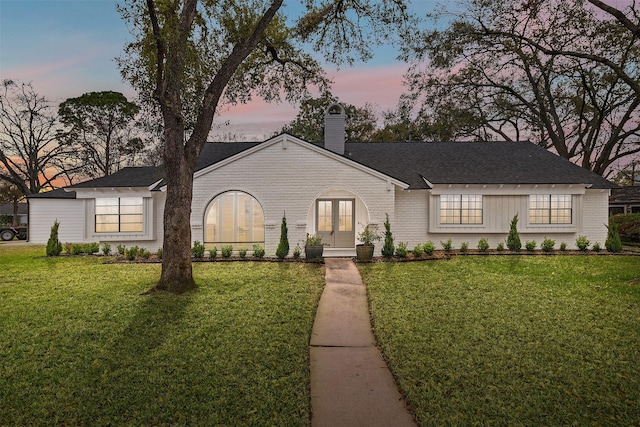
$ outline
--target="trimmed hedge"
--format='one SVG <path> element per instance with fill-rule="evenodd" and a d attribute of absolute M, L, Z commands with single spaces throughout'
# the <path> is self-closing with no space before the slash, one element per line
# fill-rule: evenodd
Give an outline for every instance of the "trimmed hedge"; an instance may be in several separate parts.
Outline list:
<path fill-rule="evenodd" d="M 620 237 L 623 242 L 635 242 L 640 243 L 640 212 L 635 214 L 622 214 L 614 215 L 610 220 L 616 224 Z"/>

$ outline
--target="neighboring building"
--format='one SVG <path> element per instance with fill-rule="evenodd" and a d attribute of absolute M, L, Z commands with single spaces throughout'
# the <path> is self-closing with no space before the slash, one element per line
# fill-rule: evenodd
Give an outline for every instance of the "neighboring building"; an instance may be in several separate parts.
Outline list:
<path fill-rule="evenodd" d="M 27 203 L 18 203 L 18 224 L 20 225 L 28 223 L 28 207 Z M 6 204 L 0 204 L 0 216 L 9 216 L 13 219 L 14 213 L 14 206 L 11 202 Z M 12 220 L 9 222 L 12 223 Z"/>
<path fill-rule="evenodd" d="M 519 214 L 518 228 L 522 241 L 550 238 L 574 248 L 576 237 L 583 235 L 593 242 L 604 243 L 607 234 L 608 198 L 614 184 L 530 142 L 345 143 L 344 110 L 336 104 L 327 110 L 324 145 L 311 144 L 285 133 L 261 143 L 207 143 L 203 149 L 195 172 L 190 221 L 193 241 L 204 242 L 208 248 L 228 244 L 251 249 L 253 243 L 263 244 L 268 255 L 274 255 L 279 241 L 281 219 L 286 214 L 290 246 L 303 245 L 307 234 L 320 234 L 327 245 L 324 256 L 354 256 L 358 233 L 368 224 L 382 226 L 388 213 L 395 242 L 407 242 L 409 247 L 431 240 L 437 244 L 450 238 L 456 248 L 466 241 L 472 249 L 481 238 L 487 238 L 493 248 L 506 239 L 512 217 Z M 126 168 L 112 175 L 45 194 L 31 196 L 30 242 L 46 243 L 53 220 L 60 221 L 59 237 L 62 242 L 108 242 L 112 244 L 137 245 L 153 250 L 162 246 L 163 216 L 166 193 L 160 168 Z M 380 254 L 381 241 L 375 249 Z"/>
<path fill-rule="evenodd" d="M 635 185 L 633 186 L 622 187 L 613 189 L 609 201 L 609 214 L 611 215 L 629 213 L 640 213 L 640 185 Z"/>

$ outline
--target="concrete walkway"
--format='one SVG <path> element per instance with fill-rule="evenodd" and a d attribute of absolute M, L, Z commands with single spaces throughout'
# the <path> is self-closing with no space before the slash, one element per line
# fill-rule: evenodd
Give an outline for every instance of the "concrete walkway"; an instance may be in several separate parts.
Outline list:
<path fill-rule="evenodd" d="M 333 427 L 380 426 L 416 426 L 414 419 L 407 409 L 390 372 L 377 347 L 371 328 L 365 286 L 354 263 L 349 259 L 326 259 L 326 285 L 320 300 L 312 332 L 310 354 L 312 427 L 327 426 Z"/>

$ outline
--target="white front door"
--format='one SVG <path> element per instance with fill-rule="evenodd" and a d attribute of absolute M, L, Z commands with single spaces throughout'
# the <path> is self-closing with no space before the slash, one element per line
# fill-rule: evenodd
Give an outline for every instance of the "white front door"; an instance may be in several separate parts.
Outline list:
<path fill-rule="evenodd" d="M 318 199 L 316 203 L 316 214 L 317 234 L 322 237 L 323 245 L 334 248 L 351 248 L 355 247 L 355 199 Z"/>

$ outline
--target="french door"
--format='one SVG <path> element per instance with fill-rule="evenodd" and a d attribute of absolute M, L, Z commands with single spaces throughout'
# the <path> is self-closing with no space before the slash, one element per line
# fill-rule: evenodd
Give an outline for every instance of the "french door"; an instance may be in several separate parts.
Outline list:
<path fill-rule="evenodd" d="M 316 203 L 316 211 L 317 215 L 316 220 L 318 236 L 322 237 L 322 241 L 325 246 L 337 248 L 351 248 L 355 247 L 355 199 L 318 199 Z"/>

